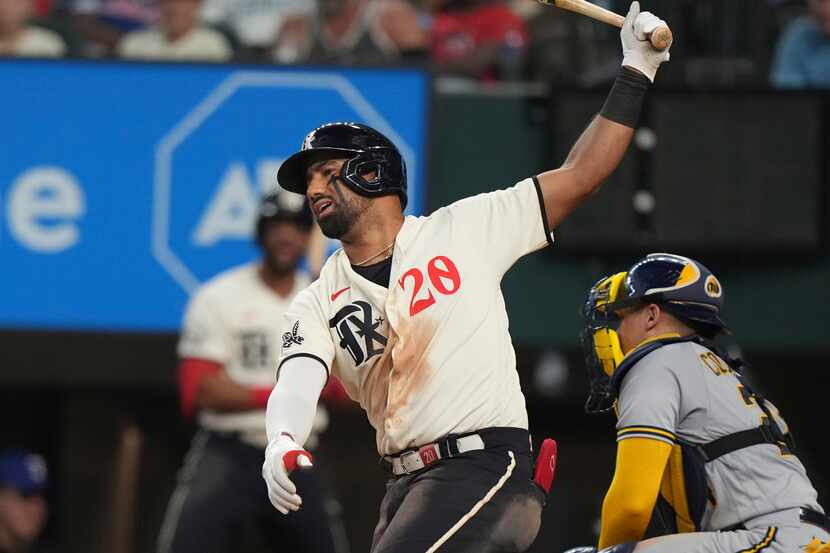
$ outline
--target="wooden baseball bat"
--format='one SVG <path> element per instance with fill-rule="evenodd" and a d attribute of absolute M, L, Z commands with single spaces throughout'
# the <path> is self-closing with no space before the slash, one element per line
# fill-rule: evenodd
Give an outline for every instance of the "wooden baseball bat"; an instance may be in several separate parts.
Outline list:
<path fill-rule="evenodd" d="M 539 0 L 542 4 L 554 5 L 560 8 L 580 14 L 605 23 L 621 28 L 625 20 L 623 16 L 591 3 L 586 0 Z M 650 42 L 655 49 L 661 51 L 669 47 L 673 38 L 671 30 L 667 27 L 663 26 L 656 29 L 650 34 Z"/>

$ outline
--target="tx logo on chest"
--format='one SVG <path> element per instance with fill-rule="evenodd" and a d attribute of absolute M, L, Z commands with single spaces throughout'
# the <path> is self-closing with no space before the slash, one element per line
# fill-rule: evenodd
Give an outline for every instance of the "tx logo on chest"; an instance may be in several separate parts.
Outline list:
<path fill-rule="evenodd" d="M 378 332 L 377 328 L 382 324 L 383 319 L 379 317 L 375 318 L 373 312 L 372 307 L 368 302 L 358 300 L 340 309 L 329 322 L 330 328 L 335 328 L 340 339 L 339 345 L 349 353 L 357 366 L 361 364 L 373 356 L 382 353 L 387 343 L 387 338 Z"/>

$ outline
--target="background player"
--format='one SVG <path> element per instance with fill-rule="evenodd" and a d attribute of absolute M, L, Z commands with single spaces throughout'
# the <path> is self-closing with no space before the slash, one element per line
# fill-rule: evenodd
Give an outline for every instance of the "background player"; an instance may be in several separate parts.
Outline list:
<path fill-rule="evenodd" d="M 256 240 L 262 251 L 262 260 L 238 267 L 216 276 L 195 293 L 188 306 L 179 349 L 180 358 L 179 381 L 182 410 L 188 416 L 198 415 L 199 430 L 184 464 L 159 537 L 159 552 L 181 553 L 236 552 L 243 548 L 244 528 L 258 533 L 271 551 L 290 550 L 327 553 L 334 550 L 322 494 L 313 472 L 298 475 L 297 484 L 307 498 L 307 512 L 295 513 L 289 518 L 277 517 L 264 497 L 265 490 L 259 477 L 266 442 L 264 409 L 274 381 L 274 369 L 280 345 L 292 337 L 292 329 L 281 329 L 283 314 L 295 295 L 309 284 L 309 278 L 297 267 L 306 250 L 313 221 L 307 202 L 301 195 L 285 192 L 264 197 L 256 226 Z M 324 407 L 312 412 L 314 420 L 310 447 L 314 447 L 317 433 L 328 424 Z"/>
<path fill-rule="evenodd" d="M 753 391 L 738 370 L 740 364 L 719 354 L 710 341 L 726 329 L 720 315 L 724 294 L 720 281 L 700 262 L 672 254 L 650 254 L 626 271 L 601 280 L 590 292 L 585 311 L 587 324 L 583 334 L 592 386 L 587 408 L 590 413 L 614 408 L 617 415 L 617 457 L 615 473 L 603 505 L 599 548 L 613 553 L 644 552 L 720 553 L 753 552 L 817 551 L 830 539 L 830 521 L 817 502 L 817 494 L 796 455 L 788 427 L 772 404 Z M 653 513 L 660 533 L 681 534 L 635 543 L 644 537 Z M 571 550 L 582 553 L 597 551 L 593 547 Z"/>
<path fill-rule="evenodd" d="M 623 29 L 624 65 L 601 114 L 592 121 L 561 168 L 525 180 L 511 188 L 466 199 L 422 218 L 402 216 L 407 202 L 405 168 L 396 147 L 378 132 L 358 124 L 328 124 L 307 135 L 301 150 L 282 165 L 277 178 L 284 189 L 307 194 L 324 234 L 341 240 L 344 247 L 329 259 L 316 282 L 299 294 L 286 315 L 286 325 L 297 330 L 296 339 L 284 342 L 277 383 L 268 405 L 269 442 L 263 471 L 272 503 L 282 512 L 296 511 L 304 501 L 287 475 L 293 467 L 311 464 L 304 450 L 317 398 L 331 371 L 339 377 L 351 397 L 359 400 L 377 434 L 377 447 L 396 477 L 386 489 L 372 548 L 375 553 L 441 551 L 525 551 L 534 540 L 539 528 L 543 493 L 532 482 L 527 413 L 520 387 L 500 283 L 503 275 L 519 258 L 552 242 L 551 229 L 588 197 L 617 166 L 630 142 L 645 92 L 668 53 L 653 51 L 646 34 L 663 22 L 633 3 Z"/>

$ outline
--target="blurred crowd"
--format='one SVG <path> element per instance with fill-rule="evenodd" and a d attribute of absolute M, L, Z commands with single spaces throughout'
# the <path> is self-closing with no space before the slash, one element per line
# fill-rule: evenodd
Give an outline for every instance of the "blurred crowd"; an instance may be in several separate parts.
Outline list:
<path fill-rule="evenodd" d="M 0 4 L 0 54 L 30 57 L 119 57 L 125 59 L 341 65 L 428 64 L 438 72 L 486 81 L 527 80 L 587 86 L 605 83 L 616 73 L 618 50 L 616 31 L 596 22 L 526 0 L 224 0 L 3 0 Z M 656 0 L 647 6 L 672 22 L 680 51 L 667 80 L 690 86 L 760 84 L 769 79 L 775 86 L 794 88 L 824 87 L 830 85 L 830 0 L 789 1 L 785 0 L 685 1 Z M 624 13 L 626 3 L 622 0 L 599 0 L 599 4 Z"/>
<path fill-rule="evenodd" d="M 619 51 L 617 30 L 591 20 L 528 0 L 1 0 L 0 5 L 0 55 L 31 57 L 72 57 L 291 64 L 346 65 L 428 65 L 438 72 L 483 81 L 537 81 L 568 85 L 591 86 L 608 82 L 616 73 Z M 767 84 L 789 88 L 827 87 L 830 83 L 830 0 L 649 0 L 644 5 L 671 23 L 678 42 L 673 51 L 674 61 L 663 82 L 692 86 Z M 598 4 L 624 14 L 628 0 L 596 0 Z"/>

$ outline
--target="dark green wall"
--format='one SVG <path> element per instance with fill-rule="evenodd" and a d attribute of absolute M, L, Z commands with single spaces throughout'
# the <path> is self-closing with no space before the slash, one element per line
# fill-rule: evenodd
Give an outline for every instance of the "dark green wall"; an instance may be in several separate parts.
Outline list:
<path fill-rule="evenodd" d="M 513 96 L 448 94 L 435 97 L 433 104 L 431 166 L 427 205 L 431 210 L 472 194 L 505 187 L 534 174 L 558 166 L 560 159 L 549 159 L 554 148 L 548 137 L 547 107 L 544 101 Z M 696 255 L 721 277 L 726 293 L 725 315 L 741 344 L 747 348 L 766 349 L 802 348 L 827 350 L 827 326 L 830 319 L 830 256 L 823 254 L 808 255 L 784 252 L 782 256 L 759 258 L 748 253 L 737 252 L 733 255 Z M 577 309 L 587 290 L 600 276 L 624 269 L 635 260 L 631 255 L 612 256 L 560 252 L 555 248 L 531 255 L 519 262 L 504 279 L 504 289 L 510 313 L 511 329 L 515 343 L 527 345 L 575 346 L 580 323 Z"/>

